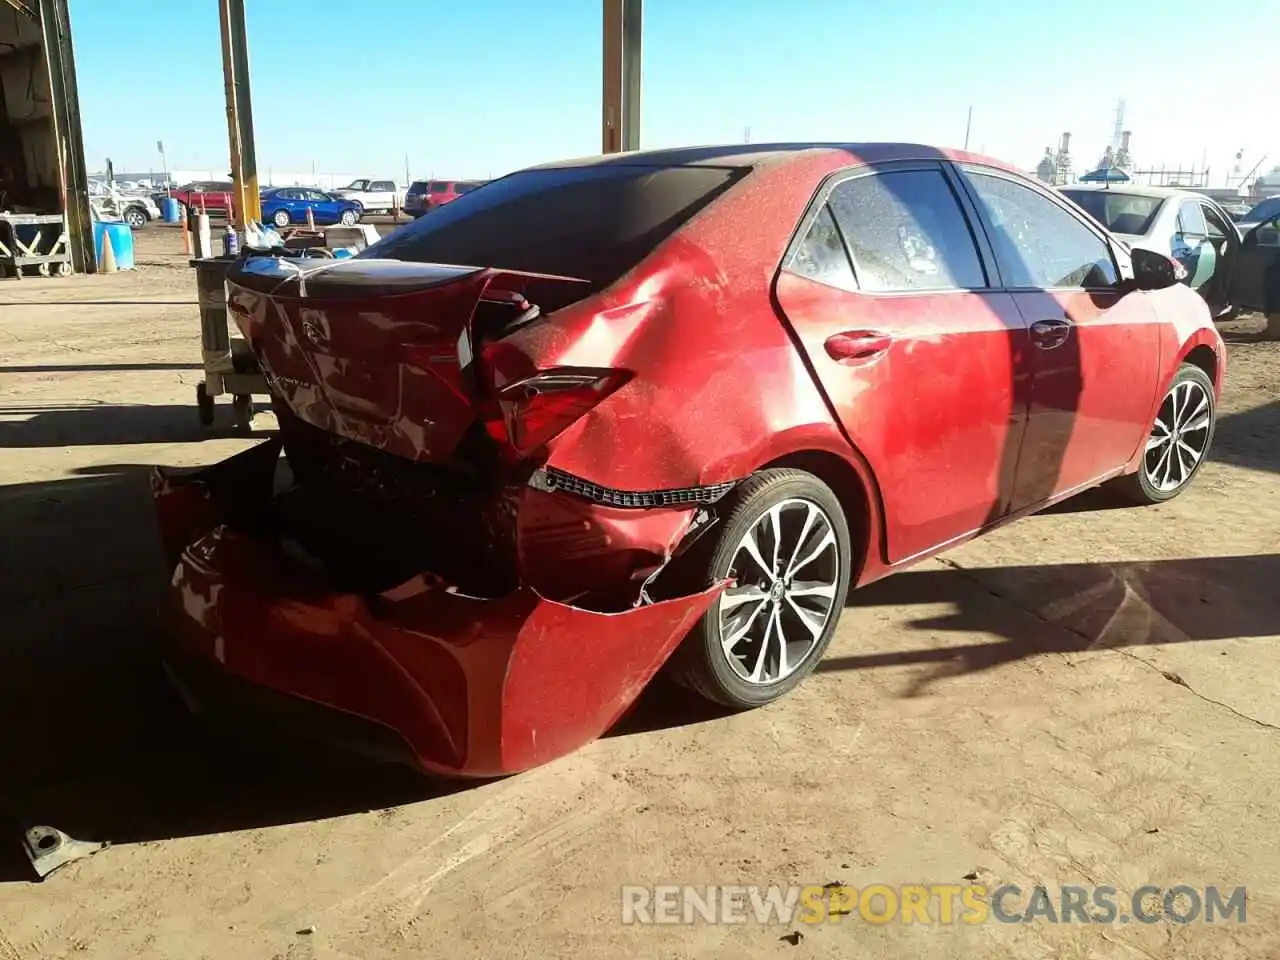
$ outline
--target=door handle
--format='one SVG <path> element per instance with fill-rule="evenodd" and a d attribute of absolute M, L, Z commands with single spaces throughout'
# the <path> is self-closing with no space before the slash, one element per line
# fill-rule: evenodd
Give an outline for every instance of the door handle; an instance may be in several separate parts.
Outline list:
<path fill-rule="evenodd" d="M 871 330 L 856 330 L 834 334 L 825 341 L 825 349 L 830 357 L 839 362 L 855 362 L 868 361 L 880 355 L 892 345 L 893 339 L 891 335 Z"/>
<path fill-rule="evenodd" d="M 1062 346 L 1069 338 L 1073 325 L 1070 321 L 1063 319 L 1052 319 L 1035 322 L 1030 328 L 1033 342 L 1040 349 L 1052 349 Z"/>

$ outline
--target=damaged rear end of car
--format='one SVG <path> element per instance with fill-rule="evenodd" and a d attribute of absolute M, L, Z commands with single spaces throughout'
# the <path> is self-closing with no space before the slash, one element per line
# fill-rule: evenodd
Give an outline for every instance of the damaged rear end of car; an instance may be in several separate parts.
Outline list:
<path fill-rule="evenodd" d="M 580 328 L 597 309 L 589 280 L 537 272 L 364 258 L 309 267 L 262 256 L 241 262 L 228 276 L 228 307 L 266 372 L 280 434 L 213 467 L 194 471 L 155 470 L 152 489 L 173 576 L 168 615 L 180 668 L 222 672 L 261 688 L 347 714 L 403 747 L 404 757 L 425 771 L 477 777 L 515 772 L 555 758 L 601 735 L 618 719 L 723 588 L 722 584 L 684 583 L 664 574 L 706 521 L 705 508 L 732 485 L 626 494 L 598 488 L 554 467 L 549 448 L 631 383 L 635 372 L 613 364 L 544 363 L 556 350 L 534 350 L 520 340 L 558 310 L 576 312 Z"/>

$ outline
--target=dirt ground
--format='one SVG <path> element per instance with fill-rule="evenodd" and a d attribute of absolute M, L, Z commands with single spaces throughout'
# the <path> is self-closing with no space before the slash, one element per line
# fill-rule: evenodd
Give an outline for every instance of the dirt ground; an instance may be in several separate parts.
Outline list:
<path fill-rule="evenodd" d="M 623 730 L 553 765 L 482 787 L 443 786 L 393 771 L 246 758 L 211 749 L 186 721 L 154 667 L 153 603 L 165 584 L 145 486 L 145 465 L 212 462 L 249 442 L 231 435 L 229 407 L 218 408 L 224 433 L 210 438 L 197 426 L 193 389 L 200 378 L 194 284 L 173 231 L 155 226 L 139 233 L 139 269 L 112 276 L 0 283 L 0 753 L 0 960 L 41 957 L 152 958 L 696 957 L 969 958 L 1274 958 L 1280 955 L 1280 707 L 1276 647 L 1280 615 L 1280 345 L 1256 342 L 1247 321 L 1230 326 L 1231 366 L 1213 460 L 1190 493 L 1158 509 L 1113 509 L 1093 495 L 1015 525 L 857 594 L 820 672 L 786 701 L 745 716 L 713 716 L 676 695 L 651 693 Z M 1112 884 L 1127 893 L 1145 884 L 1248 887 L 1246 924 L 950 925 L 840 923 L 807 928 L 795 945 L 776 924 L 624 926 L 618 889 L 625 884 L 954 884 L 975 876 L 986 884 Z M 18 848 L 19 827 L 41 822 L 114 845 L 35 884 Z"/>

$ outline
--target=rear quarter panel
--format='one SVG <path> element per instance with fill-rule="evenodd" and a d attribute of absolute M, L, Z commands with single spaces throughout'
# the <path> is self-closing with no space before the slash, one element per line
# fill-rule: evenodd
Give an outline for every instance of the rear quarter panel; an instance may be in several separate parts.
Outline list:
<path fill-rule="evenodd" d="M 603 294 L 560 312 L 552 323 L 537 325 L 507 340 L 543 368 L 554 365 L 623 367 L 636 373 L 633 380 L 552 443 L 550 464 L 599 484 L 623 490 L 649 490 L 706 485 L 745 477 L 760 465 L 801 449 L 823 449 L 849 458 L 851 453 L 771 301 L 771 283 L 796 223 L 823 174 L 839 165 L 826 151 L 820 157 L 756 171 L 657 248 L 646 261 Z"/>
<path fill-rule="evenodd" d="M 1226 346 L 1212 319 L 1208 306 L 1200 296 L 1185 284 L 1179 283 L 1164 289 L 1145 293 L 1160 321 L 1160 375 L 1156 394 L 1151 398 L 1148 421 L 1153 423 L 1163 398 L 1179 368 L 1197 348 L 1208 348 L 1215 357 L 1214 390 L 1216 399 L 1220 399 L 1228 365 Z M 1128 466 L 1135 467 L 1143 451 L 1140 444 Z"/>

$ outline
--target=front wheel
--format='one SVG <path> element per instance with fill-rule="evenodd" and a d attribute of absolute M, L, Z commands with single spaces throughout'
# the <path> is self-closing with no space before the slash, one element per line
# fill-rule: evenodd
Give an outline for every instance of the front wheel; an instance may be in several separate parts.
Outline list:
<path fill-rule="evenodd" d="M 789 692 L 815 669 L 832 637 L 848 592 L 854 558 L 844 512 L 833 492 L 815 476 L 795 469 L 770 469 L 752 476 L 735 490 L 722 515 L 718 536 L 711 542 L 701 571 L 709 582 L 734 581 L 695 626 L 677 651 L 672 663 L 674 679 L 711 700 L 734 709 L 747 709 L 773 702 Z"/>
<path fill-rule="evenodd" d="M 340 223 L 345 226 L 351 226 L 356 224 L 359 217 L 358 211 L 353 210 L 344 210 L 340 216 Z"/>
<path fill-rule="evenodd" d="M 283 210 L 277 210 L 272 217 L 272 221 L 277 228 L 284 228 L 290 225 L 290 218 L 288 213 Z"/>
<path fill-rule="evenodd" d="M 124 221 L 133 229 L 139 229 L 145 226 L 150 221 L 145 211 L 138 207 L 128 207 L 124 212 L 123 217 Z"/>
<path fill-rule="evenodd" d="M 1140 505 L 1158 504 L 1172 499 L 1186 489 L 1207 458 L 1212 442 L 1216 424 L 1216 405 L 1213 383 L 1204 371 L 1192 364 L 1182 364 L 1161 403 L 1144 450 L 1138 471 L 1117 481 L 1117 488 L 1126 498 Z"/>

